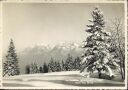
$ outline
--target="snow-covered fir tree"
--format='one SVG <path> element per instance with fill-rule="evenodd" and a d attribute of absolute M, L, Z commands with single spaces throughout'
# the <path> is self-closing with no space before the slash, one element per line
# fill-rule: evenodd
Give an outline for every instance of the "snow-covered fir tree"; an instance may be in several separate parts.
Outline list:
<path fill-rule="evenodd" d="M 35 62 L 31 64 L 30 69 L 30 73 L 32 74 L 40 72 L 39 71 L 37 63 L 35 63 Z"/>
<path fill-rule="evenodd" d="M 25 69 L 25 73 L 28 74 L 30 74 L 30 66 L 28 65 L 26 65 Z"/>
<path fill-rule="evenodd" d="M 89 22 L 92 23 L 86 26 L 88 27 L 86 31 L 89 35 L 88 36 L 84 42 L 83 48 L 86 49 L 83 51 L 85 51 L 83 55 L 84 59 L 82 61 L 82 67 L 81 72 L 84 72 L 82 71 L 87 70 L 89 72 L 94 73 L 92 72 L 97 71 L 100 79 L 101 77 L 102 71 L 107 71 L 109 73 L 110 77 L 113 76 L 112 68 L 115 68 L 117 64 L 116 63 L 116 58 L 114 58 L 114 53 L 113 55 L 115 49 L 111 47 L 111 42 L 110 33 L 106 32 L 104 28 L 105 27 L 105 23 L 103 13 L 99 10 L 100 9 L 96 7 L 92 12 L 91 15 L 92 15 L 92 19 L 89 19 Z"/>
<path fill-rule="evenodd" d="M 39 68 L 39 72 L 42 73 L 43 73 L 43 67 L 40 66 Z"/>
<path fill-rule="evenodd" d="M 52 57 L 49 63 L 48 62 L 48 67 L 50 72 L 55 72 L 55 61 L 54 63 L 53 59 Z"/>
<path fill-rule="evenodd" d="M 62 59 L 61 66 L 61 71 L 65 71 L 65 63 Z"/>
<path fill-rule="evenodd" d="M 19 75 L 20 73 L 18 62 L 18 60 L 17 53 L 16 53 L 14 44 L 12 39 L 11 39 L 8 52 L 7 53 L 6 60 L 4 64 L 3 65 L 3 76 L 10 76 Z"/>
<path fill-rule="evenodd" d="M 58 66 L 56 61 L 54 61 L 54 66 L 53 64 L 55 72 L 57 71 L 57 66 Z"/>
<path fill-rule="evenodd" d="M 56 62 L 56 71 L 61 71 L 61 66 L 59 62 Z"/>
<path fill-rule="evenodd" d="M 73 59 L 71 55 L 69 53 L 68 56 L 65 62 L 65 69 L 66 71 L 70 71 L 73 70 Z"/>
<path fill-rule="evenodd" d="M 81 59 L 78 57 L 76 57 L 73 63 L 73 67 L 75 68 L 72 69 L 76 70 L 80 70 L 81 68 Z"/>
<path fill-rule="evenodd" d="M 44 61 L 43 69 L 43 73 L 48 73 L 48 69 L 49 71 L 48 66 Z"/>

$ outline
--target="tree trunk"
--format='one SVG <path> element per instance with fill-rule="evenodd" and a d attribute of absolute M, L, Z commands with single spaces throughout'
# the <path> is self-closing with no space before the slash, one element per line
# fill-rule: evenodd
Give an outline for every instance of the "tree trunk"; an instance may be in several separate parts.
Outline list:
<path fill-rule="evenodd" d="M 121 77 L 123 81 L 125 78 L 125 71 L 123 67 L 121 69 Z"/>
<path fill-rule="evenodd" d="M 124 78 L 123 75 L 123 71 L 121 67 L 120 66 L 121 74 L 121 78 L 123 79 Z"/>
<path fill-rule="evenodd" d="M 99 78 L 101 78 L 101 72 L 99 72 Z"/>
<path fill-rule="evenodd" d="M 111 77 L 115 75 L 114 74 L 112 70 L 109 66 L 106 66 L 109 73 L 110 78 Z"/>
<path fill-rule="evenodd" d="M 98 69 L 98 75 L 100 79 L 101 77 L 101 70 Z"/>
<path fill-rule="evenodd" d="M 125 63 L 123 61 L 123 81 L 125 78 Z"/>

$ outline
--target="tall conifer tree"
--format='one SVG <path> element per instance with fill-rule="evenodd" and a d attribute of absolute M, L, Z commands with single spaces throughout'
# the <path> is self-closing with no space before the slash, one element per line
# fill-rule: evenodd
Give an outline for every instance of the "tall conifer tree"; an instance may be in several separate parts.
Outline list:
<path fill-rule="evenodd" d="M 106 70 L 107 71 L 110 73 L 110 76 L 113 76 L 112 68 L 116 67 L 115 59 L 114 57 L 114 53 L 113 55 L 115 49 L 111 47 L 111 43 L 109 42 L 111 42 L 110 33 L 109 33 L 104 30 L 105 24 L 103 13 L 96 7 L 92 12 L 91 14 L 92 16 L 92 20 L 89 19 L 89 22 L 93 24 L 87 25 L 87 27 L 88 27 L 86 31 L 86 32 L 90 34 L 88 35 L 87 39 L 84 42 L 84 46 L 82 47 L 86 50 L 85 51 L 83 55 L 84 58 L 82 62 L 83 63 L 81 71 L 82 73 L 85 70 L 90 71 L 88 72 L 98 71 L 99 77 L 100 79 L 101 77 L 102 71 Z"/>
<path fill-rule="evenodd" d="M 6 60 L 4 64 L 3 72 L 3 76 L 8 75 L 6 76 L 10 76 L 19 75 L 20 73 L 18 62 L 18 60 L 17 53 L 16 53 L 14 44 L 12 39 L 11 39 L 8 52 L 7 53 Z"/>

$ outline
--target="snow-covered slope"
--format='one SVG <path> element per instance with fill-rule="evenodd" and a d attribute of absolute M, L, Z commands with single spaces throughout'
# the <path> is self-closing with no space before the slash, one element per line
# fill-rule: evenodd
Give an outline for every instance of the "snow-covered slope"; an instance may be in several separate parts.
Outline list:
<path fill-rule="evenodd" d="M 81 89 L 86 87 L 87 86 L 114 86 L 112 85 L 120 86 L 124 85 L 123 82 L 117 82 L 109 80 L 94 78 L 88 78 L 80 75 L 79 71 L 67 71 L 65 72 L 55 72 L 42 74 L 38 74 L 22 75 L 17 76 L 5 77 L 3 80 L 3 85 L 6 87 L 34 87 L 51 88 L 81 88 Z"/>

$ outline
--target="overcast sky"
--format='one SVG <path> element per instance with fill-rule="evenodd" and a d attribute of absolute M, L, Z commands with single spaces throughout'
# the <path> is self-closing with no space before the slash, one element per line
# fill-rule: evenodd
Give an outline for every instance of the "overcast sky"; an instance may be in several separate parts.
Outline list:
<path fill-rule="evenodd" d="M 76 4 L 38 4 L 31 3 L 27 4 L 19 3 L 21 4 L 11 3 L 6 3 L 4 4 L 3 5 L 3 42 L 4 42 L 3 46 L 3 50 L 6 51 L 9 44 L 10 39 L 11 37 L 14 41 L 16 49 L 19 51 L 27 47 L 37 44 L 56 44 L 60 42 L 67 41 L 65 42 L 70 41 L 77 42 L 81 41 L 86 37 L 86 33 L 84 31 L 86 28 L 86 24 L 89 24 L 88 19 L 91 18 L 91 12 L 94 8 L 94 6 L 99 6 L 100 8 L 103 12 L 106 20 L 114 18 L 116 16 L 123 16 L 124 11 L 124 7 L 123 4 Z"/>

